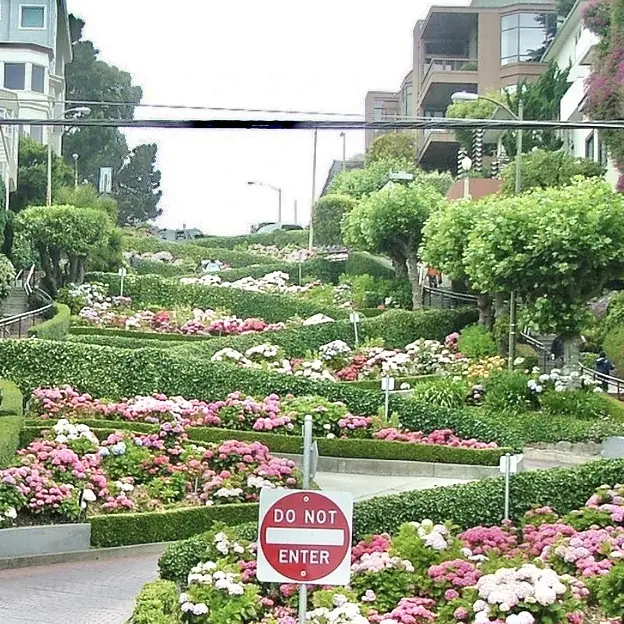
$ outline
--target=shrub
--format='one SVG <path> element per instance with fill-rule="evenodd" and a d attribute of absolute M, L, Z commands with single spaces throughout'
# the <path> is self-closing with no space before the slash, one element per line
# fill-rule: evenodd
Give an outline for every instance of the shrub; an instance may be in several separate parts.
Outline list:
<path fill-rule="evenodd" d="M 4 380 L 0 380 L 0 468 L 6 466 L 12 461 L 15 454 L 20 445 L 20 434 L 23 424 L 23 398 L 19 389 L 14 383 Z"/>
<path fill-rule="evenodd" d="M 55 313 L 53 317 L 48 320 L 33 326 L 28 331 L 28 336 L 46 340 L 64 340 L 69 330 L 70 320 L 70 309 L 67 305 L 61 304 L 55 304 Z"/>
<path fill-rule="evenodd" d="M 518 372 L 504 372 L 500 372 L 491 377 L 485 384 L 486 392 L 484 403 L 485 408 L 496 412 L 511 413 L 519 413 L 539 407 L 537 398 L 527 385 L 528 379 L 524 373 Z"/>
<path fill-rule="evenodd" d="M 9 259 L 0 253 L 0 302 L 8 296 L 15 277 L 15 270 Z"/>
<path fill-rule="evenodd" d="M 606 575 L 600 578 L 597 591 L 598 603 L 601 608 L 607 616 L 616 617 L 621 617 L 624 612 L 624 564 L 620 563 L 612 568 Z"/>
<path fill-rule="evenodd" d="M 233 249 L 240 246 L 244 247 L 253 244 L 270 245 L 274 245 L 281 249 L 290 245 L 295 245 L 299 247 L 306 247 L 308 243 L 309 230 L 277 230 L 271 233 L 234 236 L 208 236 L 196 239 L 195 238 L 194 245 L 216 248 Z"/>
<path fill-rule="evenodd" d="M 551 414 L 580 418 L 586 420 L 595 420 L 608 415 L 609 407 L 605 399 L 601 394 L 577 391 L 565 392 L 558 392 L 553 390 L 549 390 L 540 395 L 540 402 L 543 409 Z"/>
<path fill-rule="evenodd" d="M 620 326 L 611 330 L 606 334 L 603 345 L 605 352 L 615 367 L 616 371 L 621 374 L 624 369 L 624 326 Z"/>
<path fill-rule="evenodd" d="M 179 615 L 179 592 L 176 584 L 170 581 L 164 580 L 158 580 L 146 584 L 142 589 L 136 599 L 136 605 L 131 618 L 128 624 L 177 624 L 180 622 Z"/>
<path fill-rule="evenodd" d="M 523 358 L 524 362 L 522 366 L 526 370 L 530 371 L 534 368 L 539 366 L 539 357 L 537 353 L 534 348 L 527 344 L 519 343 L 516 346 L 516 356 Z"/>
<path fill-rule="evenodd" d="M 464 380 L 455 380 L 448 378 L 442 378 L 422 381 L 413 387 L 412 396 L 415 400 L 437 407 L 454 408 L 458 408 L 464 405 L 468 390 L 467 385 Z"/>
<path fill-rule="evenodd" d="M 148 260 L 140 259 L 136 262 L 135 270 L 137 274 L 142 275 L 152 274 L 159 275 L 163 277 L 172 277 L 188 275 L 194 273 L 196 267 L 194 263 L 174 264 Z"/>
<path fill-rule="evenodd" d="M 341 224 L 343 216 L 355 207 L 356 201 L 348 195 L 334 195 L 330 194 L 322 197 L 317 201 L 313 208 L 312 219 L 314 231 L 315 243 L 319 245 L 338 245 L 342 243 L 341 230 Z"/>
<path fill-rule="evenodd" d="M 23 396 L 16 384 L 10 381 L 0 379 L 0 416 L 23 416 Z"/>
<path fill-rule="evenodd" d="M 483 327 L 479 325 L 473 325 L 463 329 L 460 333 L 459 343 L 458 344 L 460 352 L 472 359 L 484 359 L 498 354 L 497 346 L 491 333 Z"/>

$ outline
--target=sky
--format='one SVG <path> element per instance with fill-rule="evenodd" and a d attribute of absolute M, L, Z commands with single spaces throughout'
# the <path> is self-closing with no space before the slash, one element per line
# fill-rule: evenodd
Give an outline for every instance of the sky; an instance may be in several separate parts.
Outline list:
<path fill-rule="evenodd" d="M 364 97 L 368 90 L 397 90 L 412 64 L 412 32 L 416 21 L 425 15 L 431 3 L 424 0 L 390 0 L 369 6 L 357 0 L 176 0 L 68 0 L 69 10 L 87 22 L 83 37 L 94 41 L 101 59 L 131 73 L 143 90 L 144 103 L 364 114 Z M 277 193 L 266 187 L 247 185 L 250 179 L 283 188 L 283 222 L 294 222 L 294 201 L 298 202 L 298 223 L 308 223 L 312 196 L 313 131 L 224 131 L 155 129 L 127 131 L 129 143 L 154 142 L 158 144 L 158 166 L 162 173 L 162 216 L 157 222 L 163 227 L 197 227 L 206 234 L 246 234 L 253 223 L 277 220 Z M 342 140 L 336 131 L 319 131 L 316 198 L 321 191 L 332 161 L 342 159 Z M 220 113 L 138 108 L 136 118 L 224 118 Z M 347 131 L 347 157 L 364 152 L 364 131 Z"/>

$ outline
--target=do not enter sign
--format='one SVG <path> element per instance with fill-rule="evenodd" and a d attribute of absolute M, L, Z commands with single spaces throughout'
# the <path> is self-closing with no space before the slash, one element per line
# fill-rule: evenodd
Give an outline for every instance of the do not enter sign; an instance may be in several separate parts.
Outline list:
<path fill-rule="evenodd" d="M 352 494 L 308 491 L 295 491 L 262 489 L 260 500 L 259 541 L 257 564 L 257 579 L 262 582 L 287 582 L 315 584 L 347 585 L 350 579 L 352 514 L 353 502 Z"/>

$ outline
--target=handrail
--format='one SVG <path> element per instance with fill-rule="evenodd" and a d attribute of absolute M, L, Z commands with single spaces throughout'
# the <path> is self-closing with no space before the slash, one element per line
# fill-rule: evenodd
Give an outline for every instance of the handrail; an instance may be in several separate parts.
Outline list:
<path fill-rule="evenodd" d="M 28 274 L 24 283 L 24 289 L 27 295 L 30 296 L 34 290 L 33 285 L 30 283 L 34 281 L 35 265 L 33 264 L 30 268 Z"/>
<path fill-rule="evenodd" d="M 54 302 L 50 299 L 51 302 L 35 310 L 28 311 L 20 314 L 8 317 L 0 318 L 0 339 L 8 338 L 10 334 L 10 328 L 17 324 L 18 326 L 18 338 L 21 338 L 22 334 L 22 322 L 32 319 L 33 320 L 32 325 L 34 325 L 35 318 L 54 307 Z"/>
<path fill-rule="evenodd" d="M 624 394 L 624 380 L 614 376 L 602 373 L 588 367 L 581 363 L 580 366 L 582 372 L 592 377 L 593 380 L 600 382 L 603 387 L 606 386 L 608 392 L 610 386 L 615 386 L 617 396 L 619 400 Z"/>
<path fill-rule="evenodd" d="M 478 71 L 478 59 L 458 57 L 454 58 L 450 57 L 440 57 L 438 58 L 432 58 L 429 63 L 426 64 L 423 79 L 423 84 L 431 71 Z M 471 69 L 461 69 L 467 65 L 471 65 Z M 472 67 L 476 67 L 473 70 Z"/>
<path fill-rule="evenodd" d="M 446 289 L 438 287 L 436 288 L 430 286 L 422 285 L 423 294 L 428 296 L 430 300 L 434 295 L 444 298 L 464 303 L 475 304 L 477 303 L 477 296 L 467 293 L 459 293 Z"/>

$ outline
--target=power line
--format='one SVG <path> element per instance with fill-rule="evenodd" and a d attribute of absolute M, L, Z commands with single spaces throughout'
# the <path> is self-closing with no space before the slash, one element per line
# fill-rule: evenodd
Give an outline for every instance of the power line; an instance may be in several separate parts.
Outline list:
<path fill-rule="evenodd" d="M 210 130 L 223 129 L 256 130 L 378 130 L 382 131 L 401 130 L 430 130 L 485 129 L 510 130 L 518 129 L 531 130 L 595 129 L 610 130 L 624 130 L 624 121 L 554 121 L 474 119 L 430 118 L 416 118 L 408 120 L 378 121 L 342 120 L 242 119 L 188 119 L 184 120 L 166 119 L 94 119 L 86 117 L 67 119 L 0 119 L 0 125 L 11 126 L 48 126 L 97 127 L 140 128 L 167 129 L 201 129 Z"/>

